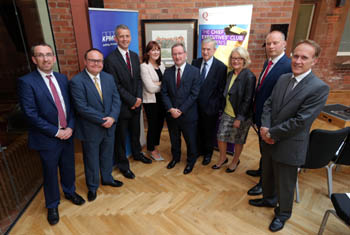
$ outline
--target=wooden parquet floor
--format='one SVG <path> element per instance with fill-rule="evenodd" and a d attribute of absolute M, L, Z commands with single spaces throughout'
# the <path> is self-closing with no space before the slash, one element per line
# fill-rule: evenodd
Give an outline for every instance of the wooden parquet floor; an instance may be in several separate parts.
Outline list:
<path fill-rule="evenodd" d="M 29 235 L 52 234 L 83 234 L 152 235 L 160 234 L 164 235 L 187 234 L 199 235 L 204 234 L 210 235 L 223 234 L 270 234 L 268 227 L 273 217 L 273 209 L 267 208 L 258 208 L 249 206 L 248 201 L 251 197 L 247 195 L 247 190 L 255 184 L 259 179 L 246 175 L 245 170 L 250 169 L 256 169 L 259 161 L 258 139 L 254 131 L 250 131 L 248 139 L 240 159 L 241 163 L 235 172 L 230 174 L 224 173 L 226 166 L 219 170 L 212 170 L 210 166 L 218 160 L 218 152 L 214 152 L 213 161 L 209 166 L 202 166 L 200 157 L 191 175 L 183 175 L 183 170 L 185 166 L 185 146 L 183 142 L 182 161 L 171 170 L 165 169 L 170 157 L 170 145 L 167 130 L 163 130 L 160 151 L 166 160 L 157 162 L 147 165 L 131 160 L 131 168 L 137 176 L 134 180 L 125 179 L 116 169 L 113 173 L 115 178 L 124 182 L 124 186 L 120 188 L 100 186 L 96 200 L 79 207 L 66 200 L 61 192 L 61 203 L 59 207 L 60 221 L 56 226 L 50 226 L 46 219 L 47 211 L 44 206 L 44 197 L 42 189 L 12 230 L 10 234 L 16 235 L 23 234 Z M 325 168 L 301 173 L 299 178 L 301 203 L 295 203 L 292 217 L 286 224 L 284 229 L 276 234 L 317 234 L 324 212 L 332 207 L 331 201 L 327 196 L 327 181 Z M 350 167 L 342 167 L 340 171 L 333 171 L 333 192 L 350 192 Z M 81 151 L 77 148 L 76 159 L 76 180 L 77 192 L 86 199 L 87 190 L 83 168 Z M 324 234 L 350 234 L 349 228 L 330 215 Z M 339 129 L 317 119 L 312 128 L 331 129 Z"/>

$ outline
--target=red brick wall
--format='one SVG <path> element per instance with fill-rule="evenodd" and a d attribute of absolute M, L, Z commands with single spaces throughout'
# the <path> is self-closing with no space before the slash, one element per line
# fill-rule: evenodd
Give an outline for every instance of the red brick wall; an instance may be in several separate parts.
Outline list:
<path fill-rule="evenodd" d="M 271 24 L 291 24 L 295 0 L 277 0 L 273 1 L 261 0 L 189 0 L 191 1 L 179 0 L 104 0 L 105 8 L 111 8 L 137 10 L 139 11 L 139 20 L 146 19 L 198 19 L 198 8 L 235 5 L 253 4 L 253 13 L 249 44 L 249 50 L 253 64 L 250 67 L 255 74 L 259 76 L 265 56 L 265 53 L 262 47 L 267 32 L 270 30 Z M 341 65 L 345 61 L 349 61 L 350 58 L 343 58 L 336 57 L 336 54 L 343 29 L 346 15 L 349 10 L 350 1 L 347 1 L 346 6 L 339 8 L 334 7 L 336 0 L 329 0 L 325 1 L 317 1 L 320 7 L 316 15 L 313 31 L 311 36 L 315 41 L 319 42 L 323 49 L 319 63 L 314 69 L 315 73 L 328 83 L 333 90 L 350 90 L 350 65 Z M 73 28 L 70 4 L 70 0 L 48 0 L 58 55 L 60 64 L 61 72 L 67 74 L 69 79 L 79 71 L 77 51 Z M 141 29 L 139 25 L 139 42 L 141 52 Z M 83 3 L 81 7 L 85 7 Z"/>
<path fill-rule="evenodd" d="M 76 42 L 74 34 L 74 30 L 71 11 L 70 4 L 70 0 L 48 0 L 49 9 L 56 47 L 59 64 L 61 73 L 62 73 L 68 76 L 68 78 L 72 78 L 76 74 L 79 72 L 79 67 L 77 51 Z"/>
<path fill-rule="evenodd" d="M 322 1 L 317 19 L 313 20 L 317 22 L 313 33 L 312 38 L 319 43 L 322 49 L 318 64 L 314 68 L 315 73 L 328 83 L 332 89 L 345 90 L 350 90 L 350 56 L 346 56 L 338 57 L 336 56 L 344 28 L 345 21 L 350 8 L 350 1 L 347 1 L 346 6 L 336 8 L 336 0 L 330 0 L 328 1 Z"/>

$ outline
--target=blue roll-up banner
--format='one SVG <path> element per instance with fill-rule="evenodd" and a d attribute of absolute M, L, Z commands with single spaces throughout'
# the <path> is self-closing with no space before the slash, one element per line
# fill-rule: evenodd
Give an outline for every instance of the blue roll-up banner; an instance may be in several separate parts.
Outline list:
<path fill-rule="evenodd" d="M 110 53 L 116 49 L 117 45 L 116 41 L 114 39 L 116 25 L 123 24 L 129 27 L 132 39 L 130 44 L 129 49 L 139 54 L 138 31 L 138 11 L 128 10 L 115 9 L 97 8 L 89 8 L 89 13 L 90 27 L 92 43 L 93 47 L 98 49 L 102 51 L 104 57 L 107 57 Z M 140 141 L 141 145 L 145 145 L 145 136 L 144 132 L 143 115 L 141 111 L 140 130 Z M 127 156 L 131 155 L 131 150 L 129 136 L 127 140 L 126 152 Z"/>

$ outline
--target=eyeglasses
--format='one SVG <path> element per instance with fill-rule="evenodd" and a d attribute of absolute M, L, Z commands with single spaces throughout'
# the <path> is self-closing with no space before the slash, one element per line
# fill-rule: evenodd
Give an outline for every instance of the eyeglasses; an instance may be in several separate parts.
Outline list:
<path fill-rule="evenodd" d="M 87 59 L 88 62 L 92 64 L 99 64 L 103 63 L 103 60 L 88 59 Z"/>
<path fill-rule="evenodd" d="M 237 57 L 231 57 L 231 60 L 234 61 L 240 61 L 244 59 L 240 57 L 235 58 Z"/>
<path fill-rule="evenodd" d="M 41 54 L 42 53 L 34 55 L 36 57 L 41 59 L 46 58 L 44 57 L 50 58 L 54 56 L 53 53 Z"/>

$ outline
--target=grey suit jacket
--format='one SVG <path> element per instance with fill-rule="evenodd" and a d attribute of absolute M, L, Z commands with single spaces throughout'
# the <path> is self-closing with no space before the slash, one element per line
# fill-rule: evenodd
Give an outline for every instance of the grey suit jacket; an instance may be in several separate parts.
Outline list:
<path fill-rule="evenodd" d="M 281 75 L 274 88 L 271 95 L 265 103 L 261 120 L 263 127 L 269 128 L 271 138 L 275 140 L 275 144 L 271 145 L 264 143 L 263 147 L 272 154 L 272 160 L 294 166 L 299 166 L 304 164 L 307 151 L 310 127 L 325 105 L 329 91 L 328 85 L 318 78 L 311 72 L 292 90 L 288 97 L 284 97 L 289 81 L 293 74 L 291 73 Z"/>
<path fill-rule="evenodd" d="M 70 82 L 70 89 L 76 113 L 76 119 L 77 119 L 75 131 L 75 137 L 83 141 L 98 141 L 107 136 L 113 137 L 115 132 L 115 124 L 117 122 L 121 105 L 119 94 L 112 75 L 101 71 L 100 76 L 101 87 L 103 99 L 103 103 L 93 82 L 84 69 L 84 70 L 72 78 Z M 105 121 L 101 119 L 108 116 L 115 118 L 115 122 L 110 128 L 105 128 L 101 126 Z"/>

